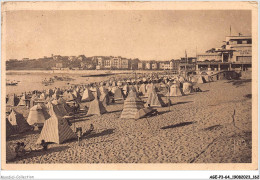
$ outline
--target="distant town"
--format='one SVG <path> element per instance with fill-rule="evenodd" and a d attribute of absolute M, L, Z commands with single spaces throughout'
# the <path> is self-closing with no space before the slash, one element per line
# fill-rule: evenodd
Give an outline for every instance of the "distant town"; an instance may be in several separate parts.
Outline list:
<path fill-rule="evenodd" d="M 20 60 L 14 59 L 9 59 L 6 63 L 6 70 L 36 70 L 34 69 L 42 70 L 167 70 L 179 72 L 180 71 L 212 70 L 216 71 L 223 70 L 250 70 L 252 66 L 252 36 L 243 36 L 240 34 L 237 36 L 227 36 L 223 45 L 219 48 L 212 48 L 203 53 L 199 53 L 194 57 L 189 57 L 186 50 L 184 52 L 184 56 L 178 59 L 174 59 L 163 61 L 151 60 L 147 61 L 143 61 L 137 58 L 135 59 L 131 59 L 119 56 L 100 56 L 86 57 L 85 55 L 73 56 L 51 55 L 51 57 L 46 57 L 35 59 L 24 58 Z"/>

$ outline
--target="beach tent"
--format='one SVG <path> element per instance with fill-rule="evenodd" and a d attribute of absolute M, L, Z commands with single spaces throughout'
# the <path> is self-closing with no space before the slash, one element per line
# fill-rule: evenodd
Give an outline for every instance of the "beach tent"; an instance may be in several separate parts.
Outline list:
<path fill-rule="evenodd" d="M 58 103 L 63 105 L 63 106 L 65 109 L 67 113 L 69 113 L 73 112 L 73 109 L 68 105 L 67 104 L 65 100 L 61 97 L 58 99 Z"/>
<path fill-rule="evenodd" d="M 72 94 L 73 96 L 74 94 L 74 96 L 77 100 L 81 100 L 81 96 L 79 92 L 75 90 L 74 90 Z"/>
<path fill-rule="evenodd" d="M 62 117 L 67 115 L 68 113 L 65 108 L 63 104 L 64 103 L 62 103 L 57 100 L 53 100 L 51 103 L 55 106 L 55 109 L 56 107 L 59 112 L 58 115 Z"/>
<path fill-rule="evenodd" d="M 184 82 L 183 85 L 183 93 L 185 94 L 189 94 L 193 92 L 193 87 L 192 83 L 188 82 Z"/>
<path fill-rule="evenodd" d="M 8 96 L 8 100 L 6 106 L 17 106 L 19 103 L 19 98 L 14 94 L 12 94 Z"/>
<path fill-rule="evenodd" d="M 199 76 L 197 80 L 197 83 L 200 84 L 206 83 L 205 78 L 203 76 Z"/>
<path fill-rule="evenodd" d="M 33 94 L 30 100 L 30 107 L 33 107 L 34 105 L 34 103 L 37 99 L 37 95 L 35 94 Z"/>
<path fill-rule="evenodd" d="M 41 105 L 38 104 L 38 105 L 33 106 L 30 110 L 27 120 L 28 124 L 31 125 L 37 125 L 42 126 L 44 123 L 46 119 L 45 119 L 43 111 Z"/>
<path fill-rule="evenodd" d="M 101 103 L 97 97 L 97 95 L 93 101 L 91 101 L 88 111 L 87 115 L 100 115 L 106 113 L 107 111 L 103 104 Z"/>
<path fill-rule="evenodd" d="M 90 88 L 90 89 L 94 95 L 95 96 L 100 97 L 101 93 L 98 87 L 94 87 Z"/>
<path fill-rule="evenodd" d="M 49 110 L 45 104 L 41 103 L 37 105 L 40 106 L 42 108 L 42 112 L 43 114 L 45 119 L 51 118 L 50 117 L 50 115 L 48 111 L 49 111 Z"/>
<path fill-rule="evenodd" d="M 14 159 L 15 159 L 16 155 L 16 154 L 13 148 L 11 148 L 9 144 L 6 144 L 6 161 L 10 161 Z"/>
<path fill-rule="evenodd" d="M 86 102 L 94 100 L 95 98 L 92 92 L 92 90 L 91 92 L 89 88 L 88 88 L 87 87 L 83 93 L 82 97 L 81 102 L 85 102 L 88 101 Z"/>
<path fill-rule="evenodd" d="M 104 87 L 102 86 L 98 89 L 100 89 L 101 96 L 100 94 L 99 100 L 104 104 L 102 105 L 107 106 L 109 103 L 109 97 L 107 89 Z"/>
<path fill-rule="evenodd" d="M 26 101 L 27 97 L 26 94 L 23 94 L 21 98 L 20 97 L 20 101 L 18 105 L 19 106 L 26 106 Z"/>
<path fill-rule="evenodd" d="M 128 96 L 124 102 L 124 105 L 123 110 L 120 117 L 122 119 L 135 119 L 136 117 L 136 115 L 140 109 L 144 108 L 143 102 L 142 102 L 140 98 L 138 98 L 136 92 L 130 91 L 128 95 Z"/>
<path fill-rule="evenodd" d="M 52 104 L 52 102 L 48 102 L 47 106 L 50 116 L 53 116 L 51 115 L 56 114 L 58 116 L 63 117 L 64 115 L 57 106 L 57 105 Z"/>
<path fill-rule="evenodd" d="M 174 96 L 172 97 L 182 96 L 182 92 L 181 91 L 180 86 L 177 85 L 179 84 L 173 84 L 170 88 L 170 92 L 168 92 L 166 96 Z"/>
<path fill-rule="evenodd" d="M 102 86 L 99 88 L 100 93 L 103 94 L 108 94 L 108 91 L 106 87 Z"/>
<path fill-rule="evenodd" d="M 122 89 L 117 87 L 117 88 L 114 93 L 114 100 L 120 100 L 124 99 L 123 92 L 122 94 Z"/>
<path fill-rule="evenodd" d="M 21 133 L 31 129 L 31 128 L 27 122 L 26 121 L 23 115 L 17 112 L 13 109 L 12 110 L 9 116 L 8 115 L 8 119 L 10 123 L 13 127 L 16 132 Z"/>
<path fill-rule="evenodd" d="M 15 134 L 15 131 L 12 125 L 9 121 L 7 117 L 6 120 L 6 138 L 10 137 L 12 134 Z"/>
<path fill-rule="evenodd" d="M 147 101 L 145 105 L 147 108 L 148 106 L 155 107 L 162 107 L 164 103 L 163 102 L 161 98 L 162 97 L 159 97 L 156 91 L 156 89 L 154 85 L 152 83 L 149 87 L 149 89 L 147 91 L 148 96 Z"/>
<path fill-rule="evenodd" d="M 139 89 L 139 93 L 140 91 L 142 96 L 143 94 L 143 96 L 147 94 L 146 85 L 147 84 L 141 84 L 140 88 Z"/>
<path fill-rule="evenodd" d="M 125 86 L 124 84 L 123 91 L 124 95 L 127 96 L 128 91 L 129 93 L 129 87 L 127 83 Z"/>
<path fill-rule="evenodd" d="M 60 144 L 67 140 L 72 139 L 77 137 L 76 135 L 70 127 L 65 119 L 53 113 L 51 117 L 47 120 L 45 122 L 39 137 L 36 143 L 39 144 L 40 144 L 43 139 L 46 142 L 53 142 L 59 144 Z"/>

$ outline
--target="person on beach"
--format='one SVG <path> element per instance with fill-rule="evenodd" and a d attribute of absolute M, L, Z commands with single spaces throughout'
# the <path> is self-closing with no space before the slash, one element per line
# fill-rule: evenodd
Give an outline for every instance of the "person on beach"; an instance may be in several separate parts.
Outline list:
<path fill-rule="evenodd" d="M 82 133 L 82 127 L 78 127 L 80 128 L 76 128 L 76 132 L 78 139 L 78 145 L 80 145 L 80 140 L 83 134 Z"/>

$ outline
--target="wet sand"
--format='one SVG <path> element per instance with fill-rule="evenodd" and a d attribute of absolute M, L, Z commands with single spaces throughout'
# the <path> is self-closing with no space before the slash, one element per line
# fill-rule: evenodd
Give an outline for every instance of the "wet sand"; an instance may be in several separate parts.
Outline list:
<path fill-rule="evenodd" d="M 136 120 L 122 120 L 119 118 L 123 107 L 122 101 L 107 107 L 108 113 L 101 116 L 86 116 L 86 112 L 79 113 L 76 123 L 70 127 L 82 127 L 85 132 L 92 123 L 95 129 L 94 133 L 83 138 L 79 147 L 77 140 L 71 140 L 62 144 L 51 144 L 47 152 L 33 152 L 23 158 L 16 159 L 13 163 L 247 163 L 251 162 L 252 156 L 252 113 L 251 84 L 251 80 L 234 80 L 230 81 L 224 80 L 210 83 L 195 85 L 200 87 L 205 92 L 199 92 L 180 97 L 171 97 L 173 104 L 170 108 L 170 112 L 168 107 L 158 108 L 159 114 L 160 115 Z M 40 132 L 28 132 L 23 134 L 11 136 L 7 142 L 13 147 L 16 142 L 20 141 L 24 141 L 27 146 L 34 148 Z M 29 112 L 25 108 L 17 107 L 17 111 L 22 113 L 27 117 Z M 234 124 L 232 117 L 235 108 L 236 111 Z M 162 98 L 166 103 L 166 97 Z"/>

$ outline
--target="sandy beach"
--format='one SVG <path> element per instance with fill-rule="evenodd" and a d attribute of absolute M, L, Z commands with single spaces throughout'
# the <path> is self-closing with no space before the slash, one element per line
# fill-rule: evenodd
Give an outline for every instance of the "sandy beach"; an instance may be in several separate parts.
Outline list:
<path fill-rule="evenodd" d="M 15 159 L 12 163 L 102 163 L 250 163 L 252 159 L 252 118 L 251 79 L 243 79 L 239 80 L 223 80 L 209 83 L 194 85 L 201 88 L 204 92 L 197 92 L 181 97 L 171 97 L 172 105 L 168 107 L 157 108 L 159 115 L 147 118 L 143 118 L 138 120 L 122 120 L 119 118 L 123 108 L 123 101 L 106 106 L 108 113 L 98 116 L 86 116 L 86 112 L 82 112 L 76 116 L 76 121 L 72 124 L 71 128 L 82 127 L 84 133 L 92 123 L 94 126 L 95 132 L 83 138 L 79 146 L 76 139 L 68 141 L 62 144 L 51 144 L 47 152 L 33 152 L 22 158 Z M 6 142 L 13 147 L 18 142 L 24 141 L 28 148 L 34 148 L 40 132 L 32 131 L 10 137 Z M 29 110 L 24 107 L 15 107 L 15 110 L 21 113 L 27 118 Z M 232 117 L 235 109 L 234 122 Z M 163 101 L 168 100 L 164 96 Z"/>

